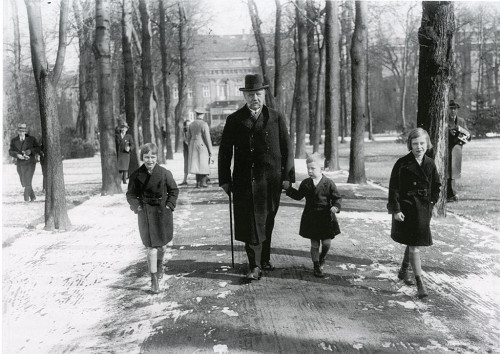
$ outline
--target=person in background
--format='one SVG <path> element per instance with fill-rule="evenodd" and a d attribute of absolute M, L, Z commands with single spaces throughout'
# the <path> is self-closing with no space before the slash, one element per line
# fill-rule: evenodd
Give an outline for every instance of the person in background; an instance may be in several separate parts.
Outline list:
<path fill-rule="evenodd" d="M 212 146 L 209 125 L 203 120 L 205 112 L 202 108 L 195 109 L 196 116 L 196 120 L 191 123 L 188 128 L 187 137 L 189 148 L 189 173 L 196 174 L 196 188 L 200 187 L 204 188 L 208 187 L 207 181 L 210 170 L 210 165 L 212 157 Z"/>
<path fill-rule="evenodd" d="M 456 179 L 462 178 L 461 177 L 462 153 L 463 145 L 471 140 L 471 135 L 467 128 L 465 119 L 459 117 L 457 113 L 460 106 L 452 100 L 451 100 L 449 104 L 448 129 L 448 155 L 447 178 L 447 202 L 458 202 L 458 196 L 456 192 Z"/>
<path fill-rule="evenodd" d="M 275 269 L 270 261 L 272 233 L 279 205 L 282 188 L 288 189 L 290 183 L 295 181 L 294 160 L 292 145 L 285 120 L 282 114 L 265 105 L 265 90 L 268 86 L 263 83 L 260 75 L 246 75 L 245 80 L 245 87 L 239 89 L 243 92 L 246 104 L 241 108 L 227 117 L 220 143 L 218 161 L 219 185 L 229 195 L 234 195 L 234 213 L 235 239 L 245 243 L 249 269 L 246 277 L 247 281 L 259 280 L 262 274 L 262 270 L 271 271 Z M 231 172 L 234 150 L 234 166 Z"/>
<path fill-rule="evenodd" d="M 158 280 L 163 277 L 163 260 L 167 243 L 173 239 L 173 212 L 176 206 L 179 190 L 170 171 L 158 165 L 158 147 L 152 143 L 147 143 L 140 148 L 140 158 L 145 163 L 130 175 L 126 197 L 132 211 L 138 215 L 138 223 L 141 240 L 146 249 L 148 268 L 151 278 L 151 293 L 158 293 L 160 289 Z"/>
<path fill-rule="evenodd" d="M 15 158 L 18 173 L 22 187 L 24 187 L 24 201 L 35 201 L 36 197 L 32 187 L 33 176 L 36 168 L 36 154 L 40 154 L 40 146 L 35 137 L 31 136 L 27 133 L 27 125 L 24 123 L 19 123 L 17 127 L 19 134 L 10 141 L 9 155 Z"/>
<path fill-rule="evenodd" d="M 324 274 L 322 270 L 325 263 L 326 257 L 331 246 L 331 240 L 340 233 L 339 225 L 335 214 L 340 212 L 341 204 L 340 206 L 341 196 L 333 180 L 323 175 L 321 167 L 323 160 L 319 154 L 315 153 L 308 157 L 306 161 L 309 178 L 303 180 L 297 190 L 291 186 L 286 191 L 286 195 L 296 200 L 300 200 L 306 197 L 306 203 L 302 214 L 299 233 L 304 238 L 310 239 L 311 243 L 311 256 L 313 263 L 313 272 L 314 276 L 322 278 Z"/>
<path fill-rule="evenodd" d="M 132 135 L 128 134 L 127 133 L 129 127 L 126 122 L 122 122 L 119 126 L 118 132 L 115 137 L 116 141 L 117 160 L 118 168 L 123 184 L 127 183 L 128 176 L 128 172 L 130 161 L 130 151 L 133 149 L 134 143 Z"/>
<path fill-rule="evenodd" d="M 407 146 L 410 151 L 407 155 L 397 160 L 392 170 L 389 183 L 388 211 L 392 216 L 391 238 L 396 242 L 406 245 L 402 264 L 397 277 L 408 285 L 414 284 L 410 277 L 408 272 L 410 265 L 413 270 L 418 290 L 418 298 L 429 296 L 423 282 L 420 254 L 420 246 L 429 246 L 433 244 L 430 226 L 432 210 L 439 197 L 441 184 L 439 176 L 433 159 L 425 154 L 432 146 L 428 133 L 423 128 L 416 128 L 408 134 Z"/>
<path fill-rule="evenodd" d="M 184 177 L 183 181 L 178 186 L 187 185 L 187 180 L 189 172 L 189 149 L 188 136 L 187 138 L 189 126 L 192 122 L 189 120 L 185 120 L 183 123 L 183 147 L 184 169 Z"/>

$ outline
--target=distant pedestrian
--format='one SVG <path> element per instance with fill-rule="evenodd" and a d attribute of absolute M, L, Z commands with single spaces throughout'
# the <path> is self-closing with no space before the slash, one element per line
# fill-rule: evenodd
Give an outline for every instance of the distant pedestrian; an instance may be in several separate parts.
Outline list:
<path fill-rule="evenodd" d="M 183 124 L 183 147 L 184 169 L 184 177 L 183 181 L 179 184 L 180 186 L 185 185 L 187 185 L 187 180 L 189 172 L 189 151 L 188 132 L 189 126 L 192 122 L 189 120 L 185 120 Z"/>
<path fill-rule="evenodd" d="M 47 158 L 45 154 L 45 147 L 43 143 L 43 139 L 41 137 L 40 139 L 40 143 L 39 160 L 42 171 L 43 181 L 42 186 L 43 184 L 43 190 L 41 191 L 45 192 L 47 187 L 47 161 L 48 163 Z"/>
<path fill-rule="evenodd" d="M 147 143 L 141 147 L 140 157 L 144 164 L 131 174 L 126 195 L 130 207 L 138 216 L 139 233 L 146 250 L 148 268 L 151 278 L 151 291 L 157 294 L 160 290 L 158 281 L 163 275 L 163 259 L 167 243 L 173 239 L 173 212 L 176 206 L 179 190 L 171 172 L 157 164 L 158 154 L 158 147 L 152 143 Z"/>
<path fill-rule="evenodd" d="M 129 166 L 130 162 L 130 153 L 134 145 L 133 136 L 127 133 L 129 127 L 126 122 L 121 122 L 118 128 L 118 131 L 115 137 L 116 141 L 117 160 L 118 168 L 123 184 L 127 184 Z"/>
<path fill-rule="evenodd" d="M 320 155 L 316 153 L 308 157 L 306 161 L 309 178 L 303 180 L 297 190 L 291 186 L 286 192 L 286 195 L 296 200 L 300 200 L 306 197 L 306 203 L 302 214 L 299 233 L 304 238 L 310 239 L 311 243 L 311 257 L 313 262 L 314 276 L 319 277 L 324 277 L 322 270 L 328 252 L 331 246 L 331 240 L 340 233 L 339 225 L 335 214 L 340 212 L 341 204 L 341 196 L 337 189 L 335 183 L 321 172 L 322 159 Z"/>
<path fill-rule="evenodd" d="M 32 182 L 36 166 L 36 154 L 40 154 L 40 146 L 35 137 L 31 136 L 27 133 L 27 126 L 24 122 L 17 125 L 18 131 L 18 135 L 10 141 L 9 155 L 16 159 L 17 170 L 22 187 L 24 187 L 24 201 L 35 201 L 36 197 L 32 187 Z"/>
<path fill-rule="evenodd" d="M 262 270 L 271 271 L 276 267 L 270 262 L 272 234 L 283 188 L 287 189 L 291 183 L 295 181 L 293 150 L 285 118 L 281 113 L 265 105 L 265 90 L 269 86 L 264 84 L 260 75 L 245 75 L 245 87 L 240 88 L 246 101 L 245 105 L 227 117 L 220 144 L 218 159 L 219 185 L 229 195 L 234 195 L 234 213 L 235 239 L 245 243 L 249 267 L 246 279 L 250 281 L 261 279 Z"/>
<path fill-rule="evenodd" d="M 425 154 L 432 146 L 428 133 L 421 128 L 416 128 L 409 133 L 407 144 L 410 153 L 396 161 L 392 171 L 389 184 L 389 194 L 387 208 L 392 217 L 392 225 L 391 236 L 394 241 L 406 245 L 403 261 L 397 277 L 408 285 L 414 284 L 408 272 L 410 265 L 413 270 L 418 289 L 418 297 L 423 298 L 428 295 L 423 282 L 419 246 L 429 246 L 433 244 L 430 226 L 432 210 L 439 197 L 441 184 L 434 160 Z"/>
<path fill-rule="evenodd" d="M 456 190 L 456 179 L 461 178 L 462 152 L 463 145 L 471 140 L 471 134 L 467 129 L 466 120 L 458 116 L 457 112 L 460 106 L 452 100 L 451 100 L 449 104 L 448 129 L 448 153 L 447 176 L 447 202 L 454 202 L 458 201 L 458 196 Z"/>
<path fill-rule="evenodd" d="M 189 173 L 196 174 L 196 187 L 208 187 L 207 180 L 210 173 L 210 166 L 212 159 L 212 146 L 209 125 L 203 120 L 204 118 L 205 110 L 200 108 L 195 109 L 196 116 L 196 120 L 191 123 L 188 128 L 187 137 L 189 148 Z"/>

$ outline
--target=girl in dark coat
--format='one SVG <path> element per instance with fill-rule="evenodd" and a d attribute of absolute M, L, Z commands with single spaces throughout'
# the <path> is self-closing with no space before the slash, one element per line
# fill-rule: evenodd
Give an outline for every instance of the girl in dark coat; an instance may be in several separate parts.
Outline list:
<path fill-rule="evenodd" d="M 116 142 L 117 157 L 117 161 L 118 169 L 122 179 L 123 184 L 127 183 L 129 165 L 130 161 L 130 151 L 132 150 L 134 143 L 133 138 L 129 133 L 127 135 L 128 125 L 125 121 L 119 125 L 119 130 L 115 136 Z"/>
<path fill-rule="evenodd" d="M 159 292 L 158 279 L 162 278 L 163 274 L 162 265 L 166 244 L 173 239 L 173 215 L 179 191 L 171 172 L 157 164 L 157 158 L 158 150 L 156 144 L 148 143 L 141 147 L 140 156 L 145 163 L 131 174 L 126 195 L 130 207 L 138 216 L 139 231 L 143 243 L 146 248 L 148 267 L 151 274 L 151 290 L 154 294 Z"/>
<path fill-rule="evenodd" d="M 410 286 L 414 284 L 407 271 L 411 263 L 418 288 L 418 297 L 423 298 L 428 295 L 423 282 L 419 246 L 432 246 L 432 239 L 430 227 L 433 206 L 438 200 L 441 186 L 440 179 L 434 161 L 425 154 L 432 146 L 427 132 L 420 127 L 411 131 L 408 136 L 407 145 L 411 152 L 397 161 L 393 168 L 390 179 L 389 188 L 388 212 L 393 215 L 391 234 L 393 240 L 402 244 L 407 245 L 398 278 Z"/>
<path fill-rule="evenodd" d="M 324 277 L 322 270 L 326 256 L 330 248 L 332 239 L 341 232 L 335 214 L 340 212 L 341 205 L 340 204 L 341 197 L 334 182 L 330 179 L 321 173 L 321 166 L 322 158 L 317 154 L 313 154 L 306 159 L 308 174 L 310 177 L 302 181 L 298 190 L 291 187 L 286 191 L 286 195 L 296 200 L 300 200 L 305 197 L 306 202 L 302 216 L 299 233 L 303 237 L 311 240 L 311 255 L 314 267 L 314 275 L 317 277 Z M 320 242 L 322 247 L 320 252 Z"/>

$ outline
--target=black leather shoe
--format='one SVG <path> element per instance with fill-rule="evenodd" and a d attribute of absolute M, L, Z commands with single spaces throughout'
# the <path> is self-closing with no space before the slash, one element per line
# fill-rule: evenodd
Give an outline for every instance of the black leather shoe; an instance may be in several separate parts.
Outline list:
<path fill-rule="evenodd" d="M 267 271 L 271 271 L 275 270 L 275 268 L 270 261 L 266 261 L 268 262 L 263 262 L 261 265 L 261 267 L 262 269 Z"/>
<path fill-rule="evenodd" d="M 258 280 L 261 278 L 262 274 L 262 272 L 259 267 L 255 267 L 247 274 L 246 279 L 251 281 L 254 280 Z"/>

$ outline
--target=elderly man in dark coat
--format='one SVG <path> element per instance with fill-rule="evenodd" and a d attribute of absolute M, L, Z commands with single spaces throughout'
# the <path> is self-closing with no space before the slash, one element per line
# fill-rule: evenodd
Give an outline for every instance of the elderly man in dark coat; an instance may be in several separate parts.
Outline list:
<path fill-rule="evenodd" d="M 32 181 L 36 166 L 36 159 L 35 155 L 40 153 L 40 146 L 35 137 L 31 136 L 27 133 L 27 125 L 21 122 L 18 126 L 18 136 L 17 136 L 11 140 L 9 151 L 9 155 L 16 159 L 17 171 L 19 175 L 21 184 L 24 188 L 24 201 L 34 201 L 36 198 L 32 186 Z"/>
<path fill-rule="evenodd" d="M 462 149 L 464 144 L 471 140 L 471 135 L 467 128 L 466 121 L 457 115 L 457 111 L 461 107 L 451 99 L 449 104 L 448 129 L 448 156 L 447 179 L 447 202 L 454 202 L 458 201 L 458 196 L 456 192 L 456 179 L 461 178 L 462 153 Z"/>
<path fill-rule="evenodd" d="M 259 75 L 246 75 L 245 80 L 245 87 L 240 89 L 244 94 L 246 105 L 227 117 L 222 136 L 218 155 L 219 184 L 228 194 L 232 192 L 234 197 L 235 240 L 244 242 L 249 264 L 248 280 L 258 280 L 262 274 L 261 269 L 268 270 L 275 269 L 270 262 L 271 240 L 275 217 L 279 206 L 282 187 L 287 189 L 295 179 L 293 151 L 285 120 L 282 115 L 264 104 L 266 86 Z M 234 150 L 234 166 L 231 177 L 231 163 Z"/>

